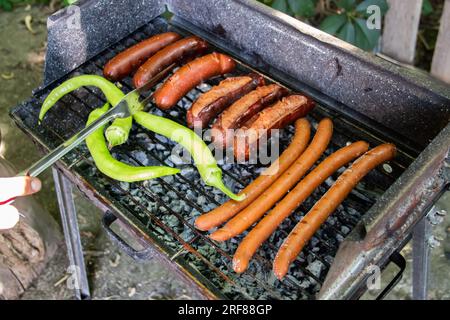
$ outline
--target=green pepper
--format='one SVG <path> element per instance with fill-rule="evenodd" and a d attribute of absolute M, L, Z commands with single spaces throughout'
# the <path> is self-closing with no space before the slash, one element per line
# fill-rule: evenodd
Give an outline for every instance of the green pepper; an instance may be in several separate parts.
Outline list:
<path fill-rule="evenodd" d="M 47 111 L 56 104 L 55 103 L 65 95 L 83 86 L 95 86 L 101 90 L 110 104 L 116 106 L 124 96 L 124 93 L 111 82 L 101 76 L 93 75 L 82 75 L 70 79 L 66 81 L 52 91 L 46 98 L 41 108 L 39 116 L 39 121 L 42 121 Z M 132 117 L 122 118 L 114 120 L 113 124 L 107 129 L 106 136 L 110 147 L 122 144 L 127 141 L 132 124 Z M 130 97 L 130 103 L 129 103 L 132 113 L 143 109 L 143 105 L 138 102 L 138 97 Z"/>
<path fill-rule="evenodd" d="M 106 129 L 105 134 L 107 140 L 110 148 L 122 144 L 128 140 L 128 136 L 130 131 L 131 131 L 133 118 L 131 116 L 124 118 L 118 118 Z M 128 104 L 131 108 L 132 113 L 143 109 L 142 105 L 139 101 L 139 95 L 136 91 L 135 93 L 127 97 Z"/>
<path fill-rule="evenodd" d="M 226 187 L 222 180 L 222 171 L 217 165 L 216 160 L 208 147 L 198 135 L 193 131 L 171 120 L 158 116 L 146 113 L 147 112 L 139 111 L 133 114 L 133 117 L 137 123 L 149 130 L 166 137 L 178 143 L 188 150 L 192 156 L 196 166 L 202 178 L 206 185 L 214 187 L 220 190 L 233 200 L 242 201 L 245 199 L 246 195 L 236 195 Z"/>
<path fill-rule="evenodd" d="M 172 175 L 177 173 L 181 170 L 175 168 L 160 166 L 137 167 L 128 165 L 117 160 L 111 155 L 108 148 L 103 134 L 104 126 L 103 126 L 86 138 L 86 144 L 96 165 L 100 172 L 116 180 L 127 182 L 133 182 L 151 179 L 163 176 Z M 93 110 L 90 114 L 86 126 L 93 122 L 106 112 L 109 108 L 109 104 L 107 102 L 103 108 Z"/>

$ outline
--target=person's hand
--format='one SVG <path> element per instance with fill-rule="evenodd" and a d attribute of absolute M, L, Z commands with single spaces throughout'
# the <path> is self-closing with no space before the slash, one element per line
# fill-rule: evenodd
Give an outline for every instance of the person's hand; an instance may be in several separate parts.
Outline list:
<path fill-rule="evenodd" d="M 41 182 L 38 178 L 34 178 L 27 176 L 22 177 L 0 178 L 0 203 L 5 202 L 13 198 L 23 196 L 29 195 L 38 192 L 41 188 Z M 0 205 L 0 230 L 8 229 L 14 227 L 19 220 L 19 213 L 16 208 L 8 204 Z"/>

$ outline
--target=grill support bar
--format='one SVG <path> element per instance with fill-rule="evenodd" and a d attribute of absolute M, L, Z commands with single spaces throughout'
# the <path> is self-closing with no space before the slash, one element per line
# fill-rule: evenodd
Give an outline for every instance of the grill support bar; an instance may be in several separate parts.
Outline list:
<path fill-rule="evenodd" d="M 64 175 L 54 168 L 52 170 L 55 187 L 65 238 L 70 265 L 69 270 L 71 277 L 74 277 L 73 286 L 76 298 L 80 300 L 86 300 L 90 299 L 90 293 L 80 235 L 77 219 L 77 215 L 72 192 L 72 184 Z"/>
<path fill-rule="evenodd" d="M 430 248 L 428 244 L 428 239 L 431 234 L 431 225 L 428 218 L 424 217 L 416 226 L 413 233 L 413 249 L 412 253 L 413 259 L 412 286 L 412 298 L 415 300 L 427 300 L 428 286 L 429 264 L 429 258 Z"/>

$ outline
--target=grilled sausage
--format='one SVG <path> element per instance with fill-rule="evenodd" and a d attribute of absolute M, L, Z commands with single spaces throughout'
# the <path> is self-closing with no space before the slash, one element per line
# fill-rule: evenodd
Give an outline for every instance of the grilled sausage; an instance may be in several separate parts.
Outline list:
<path fill-rule="evenodd" d="M 187 123 L 189 127 L 193 128 L 194 126 L 203 128 L 209 124 L 209 122 L 235 101 L 254 89 L 259 86 L 264 85 L 264 78 L 258 74 L 252 73 L 247 76 L 231 77 L 224 80 L 207 92 L 201 95 L 192 105 L 187 114 Z"/>
<path fill-rule="evenodd" d="M 331 119 L 325 118 L 320 122 L 316 133 L 311 143 L 299 158 L 267 189 L 254 201 L 233 218 L 222 227 L 210 235 L 210 238 L 217 241 L 225 241 L 243 232 L 255 222 L 279 200 L 285 195 L 312 166 L 320 157 L 327 147 L 331 139 L 333 130 L 333 125 Z"/>
<path fill-rule="evenodd" d="M 290 265 L 313 235 L 341 203 L 364 176 L 377 166 L 395 157 L 396 151 L 396 147 L 391 144 L 383 144 L 367 152 L 353 163 L 351 167 L 342 174 L 333 185 L 293 229 L 281 246 L 275 258 L 273 265 L 273 270 L 277 278 L 281 280 L 287 273 Z"/>
<path fill-rule="evenodd" d="M 215 52 L 193 60 L 178 70 L 159 88 L 154 92 L 154 100 L 158 107 L 162 109 L 169 109 L 175 105 L 183 96 L 200 83 L 212 77 L 228 73 L 234 70 L 236 64 L 233 59 L 226 55 Z"/>
<path fill-rule="evenodd" d="M 230 200 L 219 207 L 198 217 L 195 223 L 196 228 L 203 231 L 209 230 L 220 225 L 232 217 L 252 202 L 272 184 L 276 179 L 280 177 L 282 173 L 286 171 L 290 166 L 304 151 L 310 139 L 310 123 L 304 118 L 295 121 L 295 134 L 291 142 L 288 147 L 275 162 L 250 184 L 239 193 L 246 194 L 246 199 L 240 202 Z"/>
<path fill-rule="evenodd" d="M 294 189 L 289 192 L 284 199 L 279 202 L 247 235 L 239 245 L 233 257 L 233 268 L 235 272 L 240 273 L 244 272 L 247 268 L 250 260 L 256 251 L 264 241 L 268 239 L 270 236 L 285 219 L 330 176 L 341 167 L 367 151 L 369 146 L 366 142 L 360 141 L 340 149 L 328 157 L 322 162 L 301 181 L 297 185 Z"/>
<path fill-rule="evenodd" d="M 264 134 L 270 135 L 272 129 L 281 129 L 299 118 L 304 117 L 308 112 L 312 110 L 315 105 L 314 101 L 305 96 L 296 94 L 281 99 L 280 101 L 269 107 L 264 109 L 251 119 L 247 123 L 236 135 L 234 139 L 234 153 L 236 158 L 240 160 L 248 159 L 251 148 L 256 148 L 259 140 Z"/>
<path fill-rule="evenodd" d="M 212 127 L 211 137 L 216 147 L 221 148 L 228 147 L 232 142 L 233 135 L 231 131 L 242 126 L 259 112 L 269 105 L 274 103 L 282 97 L 288 94 L 288 90 L 276 84 L 271 84 L 266 86 L 262 86 L 242 97 L 234 103 L 221 114 L 214 123 Z"/>
<path fill-rule="evenodd" d="M 140 66 L 133 78 L 134 87 L 139 88 L 143 86 L 156 75 L 165 68 L 188 57 L 192 57 L 202 53 L 207 49 L 208 45 L 205 41 L 200 38 L 195 36 L 191 36 L 180 40 L 167 46 L 156 53 L 147 60 L 144 64 Z"/>
<path fill-rule="evenodd" d="M 117 81 L 122 79 L 136 70 L 141 64 L 158 51 L 181 38 L 179 34 L 172 32 L 159 34 L 142 41 L 118 54 L 108 62 L 103 69 L 103 73 L 106 78 L 113 81 Z"/>

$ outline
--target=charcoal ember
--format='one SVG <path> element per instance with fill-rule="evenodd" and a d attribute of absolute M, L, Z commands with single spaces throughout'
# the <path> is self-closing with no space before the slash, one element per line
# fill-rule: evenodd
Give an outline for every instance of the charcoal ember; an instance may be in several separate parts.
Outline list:
<path fill-rule="evenodd" d="M 164 218 L 165 221 L 167 225 L 171 228 L 172 228 L 176 227 L 180 225 L 180 222 L 178 218 L 174 215 L 166 215 Z"/>
<path fill-rule="evenodd" d="M 207 204 L 207 200 L 205 196 L 201 195 L 197 198 L 197 204 L 200 206 L 205 206 L 203 205 Z"/>
<path fill-rule="evenodd" d="M 320 278 L 321 273 L 325 268 L 325 267 L 322 262 L 318 261 L 320 260 L 316 260 L 306 266 L 306 269 L 310 271 L 312 274 L 318 278 Z"/>
<path fill-rule="evenodd" d="M 159 164 L 156 160 L 152 161 L 149 160 L 148 156 L 145 152 L 141 151 L 134 151 L 132 152 L 131 153 L 132 157 L 137 160 L 140 164 L 141 165 L 146 166 L 150 166 Z"/>
<path fill-rule="evenodd" d="M 346 226 L 342 226 L 341 228 L 341 232 L 344 234 L 346 234 L 350 233 L 350 228 Z"/>
<path fill-rule="evenodd" d="M 210 85 L 206 83 L 201 83 L 201 84 L 197 86 L 198 90 L 203 91 L 201 92 L 206 92 L 210 90 L 211 89 L 211 85 Z"/>
<path fill-rule="evenodd" d="M 170 185 L 173 184 L 175 179 L 173 175 L 169 175 L 171 176 L 165 176 L 160 178 L 165 182 Z"/>
<path fill-rule="evenodd" d="M 222 169 L 226 171 L 230 170 L 231 169 L 233 165 L 230 163 L 225 163 L 222 165 Z"/>
<path fill-rule="evenodd" d="M 147 202 L 146 206 L 147 210 L 153 213 L 154 212 L 157 210 L 158 206 L 156 202 Z"/>
<path fill-rule="evenodd" d="M 183 109 L 188 110 L 191 106 L 192 104 L 190 100 L 185 97 L 183 98 L 179 101 L 177 105 L 181 107 Z"/>
<path fill-rule="evenodd" d="M 347 213 L 358 218 L 362 217 L 361 216 L 361 213 L 357 210 L 351 207 L 347 207 L 346 210 Z"/>
<path fill-rule="evenodd" d="M 197 200 L 197 204 L 198 204 L 199 198 L 198 193 L 190 189 L 186 191 L 186 197 L 188 200 L 195 201 Z M 202 200 L 199 200 L 203 202 L 199 205 L 202 205 L 204 200 L 202 197 Z"/>
<path fill-rule="evenodd" d="M 130 187 L 130 184 L 127 182 L 119 182 L 119 185 L 121 189 L 125 192 L 129 191 Z"/>
<path fill-rule="evenodd" d="M 316 247 L 319 243 L 319 241 L 316 237 L 312 237 L 309 243 L 311 247 Z"/>
<path fill-rule="evenodd" d="M 183 158 L 176 154 L 170 154 L 170 155 L 167 161 L 171 161 L 169 162 L 176 166 L 177 166 L 181 165 L 185 163 L 185 160 Z"/>
<path fill-rule="evenodd" d="M 156 144 L 156 150 L 161 151 L 166 150 L 166 147 L 160 144 Z M 158 153 L 161 154 L 163 153 Z"/>

